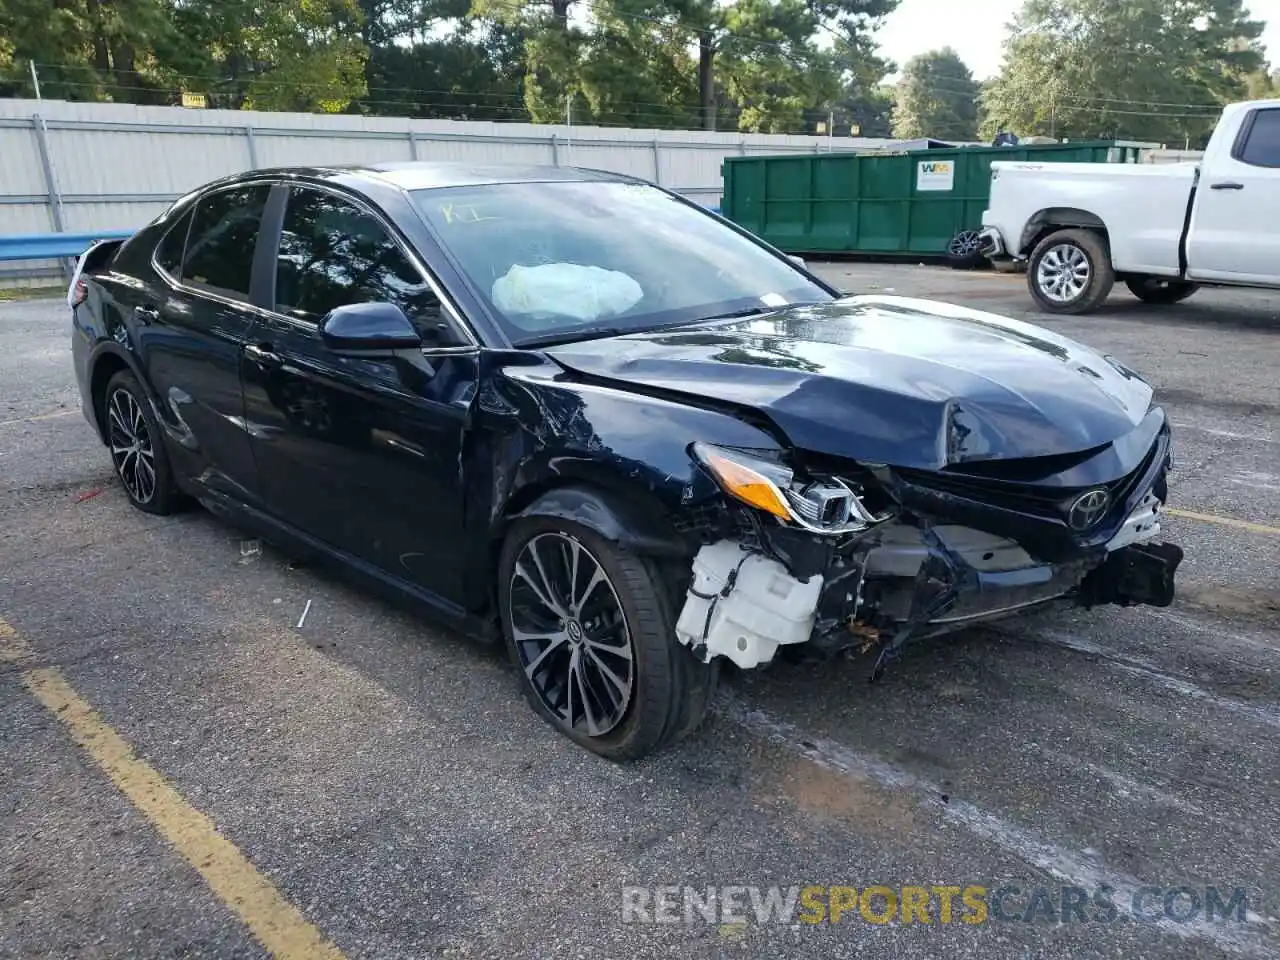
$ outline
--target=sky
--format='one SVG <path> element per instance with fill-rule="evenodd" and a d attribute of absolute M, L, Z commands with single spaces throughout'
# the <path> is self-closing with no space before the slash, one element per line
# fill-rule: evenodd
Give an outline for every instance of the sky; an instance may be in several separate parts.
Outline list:
<path fill-rule="evenodd" d="M 914 55 L 949 45 L 953 47 L 980 81 L 999 73 L 1005 27 L 1022 4 L 1020 0 L 903 0 L 897 10 L 887 18 L 877 35 L 884 53 L 901 66 Z M 1280 0 L 1253 0 L 1248 6 L 1254 18 L 1267 21 L 1267 28 L 1262 38 L 1274 67 L 1280 67 Z"/>

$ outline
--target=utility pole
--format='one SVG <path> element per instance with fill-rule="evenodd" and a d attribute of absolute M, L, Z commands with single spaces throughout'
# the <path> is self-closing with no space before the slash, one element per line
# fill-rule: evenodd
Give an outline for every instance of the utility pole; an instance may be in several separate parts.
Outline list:
<path fill-rule="evenodd" d="M 834 110 L 829 111 L 828 128 L 828 152 L 832 152 L 833 146 L 834 118 Z"/>
<path fill-rule="evenodd" d="M 568 129 L 566 135 L 566 142 L 569 154 L 569 162 L 572 167 L 573 162 L 572 157 L 572 92 L 566 95 L 566 125 Z"/>
<path fill-rule="evenodd" d="M 34 89 L 35 97 L 38 101 L 42 99 L 41 94 L 37 70 L 35 62 L 33 60 L 29 62 L 29 67 Z"/>

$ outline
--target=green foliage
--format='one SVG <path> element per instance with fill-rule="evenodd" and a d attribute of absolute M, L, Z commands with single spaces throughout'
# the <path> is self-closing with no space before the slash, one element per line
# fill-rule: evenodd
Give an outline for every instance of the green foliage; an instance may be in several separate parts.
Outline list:
<path fill-rule="evenodd" d="M 1143 140 L 1200 142 L 1214 125 L 1220 104 L 1247 96 L 1250 76 L 1265 68 L 1259 43 L 1263 24 L 1250 19 L 1241 0 L 1028 0 L 1016 19 L 1005 45 L 1004 71 L 984 95 L 984 137 L 1003 129 L 1019 133 L 1079 138 L 1114 137 Z"/>
<path fill-rule="evenodd" d="M 457 36 L 414 43 L 389 43 L 372 47 L 367 68 L 369 93 L 359 106 L 366 112 L 391 116 L 433 117 L 462 120 L 525 120 L 526 116 L 523 100 L 523 39 L 519 31 L 492 24 L 487 27 L 472 25 Z"/>
<path fill-rule="evenodd" d="M 210 106 L 275 110 L 328 111 L 563 122 L 570 104 L 574 122 L 636 126 L 734 128 L 746 131 L 812 132 L 834 114 L 838 127 L 858 123 L 866 134 L 885 133 L 890 106 L 878 88 L 891 66 L 877 55 L 873 31 L 899 0 L 331 0 L 0 0 L 0 94 L 32 95 L 27 63 L 37 63 L 45 97 L 175 104 L 184 92 L 204 94 Z"/>
<path fill-rule="evenodd" d="M 15 92 L 32 95 L 28 63 L 37 63 L 43 96 L 75 100 L 105 99 L 143 103 L 173 103 L 183 91 L 205 93 L 216 105 L 323 111 L 339 110 L 364 92 L 366 48 L 360 34 L 361 10 L 354 0 L 52 0 L 23 0 L 0 0 L 0 33 L 12 45 L 0 67 Z"/>
<path fill-rule="evenodd" d="M 946 140 L 971 141 L 977 136 L 979 88 L 968 68 L 952 48 L 948 47 L 912 58 L 906 65 L 896 88 L 892 125 L 893 135 L 906 139 L 929 137 Z"/>
<path fill-rule="evenodd" d="M 41 94 L 71 100 L 90 100 L 108 97 L 149 102 L 156 92 L 155 49 L 174 42 L 175 30 L 165 0 L 52 0 L 0 0 L 0 32 L 9 47 L 6 75 L 27 95 L 33 94 L 27 64 L 32 61 L 49 67 Z"/>
<path fill-rule="evenodd" d="M 834 119 L 835 133 L 951 139 L 989 138 L 998 130 L 1076 138 L 1097 136 L 1201 144 L 1225 101 L 1280 96 L 1258 42 L 1263 24 L 1250 18 L 1244 0 L 1027 0 L 1009 31 L 1002 74 L 980 88 L 952 50 L 935 51 L 912 59 L 894 89 L 883 82 L 897 68 L 878 54 L 876 28 L 901 0 L 0 0 L 0 95 L 33 95 L 28 63 L 37 63 L 44 97 L 174 104 L 182 92 L 203 93 L 211 106 L 546 122 L 588 124 L 814 133 Z"/>
<path fill-rule="evenodd" d="M 231 49 L 254 65 L 256 76 L 247 83 L 243 107 L 248 109 L 341 112 L 351 100 L 366 93 L 364 70 L 368 51 L 358 31 L 363 15 L 354 0 L 293 0 L 253 6 Z"/>

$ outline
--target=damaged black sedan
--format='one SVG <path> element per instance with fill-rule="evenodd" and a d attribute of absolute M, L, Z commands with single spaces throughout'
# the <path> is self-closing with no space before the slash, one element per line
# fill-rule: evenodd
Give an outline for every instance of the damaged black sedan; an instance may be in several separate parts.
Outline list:
<path fill-rule="evenodd" d="M 636 758 L 695 729 L 725 661 L 750 670 L 785 654 L 866 651 L 881 671 L 908 641 L 1058 602 L 1168 605 L 1181 549 L 1157 540 L 1172 460 L 1169 426 L 1146 381 L 1119 361 L 1035 326 L 947 304 L 887 296 L 843 296 L 798 263 L 687 200 L 629 177 L 578 170 L 406 164 L 254 171 L 197 189 L 129 240 L 99 244 L 85 254 L 70 288 L 75 366 L 87 417 L 108 449 L 129 499 L 142 511 L 166 515 L 191 500 L 289 550 L 332 561 L 370 585 L 415 601 L 469 633 L 506 642 L 527 699 L 547 721 L 585 747 L 613 759 Z"/>

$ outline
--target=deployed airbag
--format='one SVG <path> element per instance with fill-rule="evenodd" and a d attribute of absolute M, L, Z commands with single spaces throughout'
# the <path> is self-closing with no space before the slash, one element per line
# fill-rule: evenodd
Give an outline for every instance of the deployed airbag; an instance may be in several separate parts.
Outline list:
<path fill-rule="evenodd" d="M 641 300 L 644 295 L 638 283 L 627 274 L 598 267 L 567 263 L 552 263 L 533 266 L 513 265 L 507 273 L 494 282 L 491 294 L 494 305 L 504 314 L 558 316 L 566 316 L 585 322 L 625 312 Z"/>

